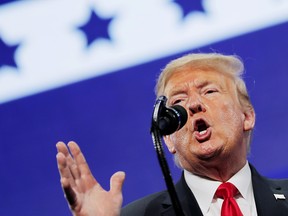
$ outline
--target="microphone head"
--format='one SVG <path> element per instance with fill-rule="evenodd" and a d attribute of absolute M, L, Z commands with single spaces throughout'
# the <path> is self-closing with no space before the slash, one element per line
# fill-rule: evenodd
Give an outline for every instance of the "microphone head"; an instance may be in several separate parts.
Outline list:
<path fill-rule="evenodd" d="M 186 111 L 183 107 L 179 105 L 175 105 L 175 106 L 170 107 L 163 110 L 158 121 L 158 127 L 160 131 L 161 135 L 167 135 L 171 134 L 175 132 L 184 126 L 187 121 L 188 116 Z"/>

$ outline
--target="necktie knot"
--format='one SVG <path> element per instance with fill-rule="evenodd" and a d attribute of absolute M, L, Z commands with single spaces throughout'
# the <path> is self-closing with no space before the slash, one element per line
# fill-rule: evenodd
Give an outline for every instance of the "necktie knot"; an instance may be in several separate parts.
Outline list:
<path fill-rule="evenodd" d="M 232 183 L 228 182 L 224 182 L 226 183 L 222 183 L 218 188 L 216 192 L 216 196 L 219 198 L 223 198 L 222 199 L 234 197 L 240 192 L 238 190 Z"/>
<path fill-rule="evenodd" d="M 243 216 L 239 207 L 237 203 L 234 198 L 239 192 L 237 188 L 231 183 L 227 182 L 223 183 L 218 187 L 218 188 L 215 194 L 218 198 L 220 198 L 224 199 L 221 210 L 221 216 Z"/>

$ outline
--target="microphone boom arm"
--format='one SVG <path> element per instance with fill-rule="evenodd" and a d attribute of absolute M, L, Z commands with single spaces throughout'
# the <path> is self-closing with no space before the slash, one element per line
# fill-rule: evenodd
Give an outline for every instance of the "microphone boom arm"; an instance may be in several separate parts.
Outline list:
<path fill-rule="evenodd" d="M 157 154 L 158 161 L 160 165 L 164 178 L 169 195 L 174 208 L 174 210 L 177 216 L 184 216 L 184 214 L 174 186 L 169 167 L 166 159 L 165 156 L 161 139 L 162 135 L 160 132 L 158 124 L 159 116 L 165 106 L 167 99 L 165 96 L 160 96 L 158 100 L 156 102 L 154 106 L 152 121 L 151 130 L 150 129 L 155 150 Z"/>

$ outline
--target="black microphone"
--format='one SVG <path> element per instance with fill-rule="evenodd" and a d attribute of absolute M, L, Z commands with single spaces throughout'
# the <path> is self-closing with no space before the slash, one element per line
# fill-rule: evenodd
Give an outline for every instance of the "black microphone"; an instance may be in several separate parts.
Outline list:
<path fill-rule="evenodd" d="M 158 126 L 161 134 L 163 135 L 167 135 L 171 134 L 175 132 L 184 126 L 187 121 L 187 113 L 185 109 L 181 106 L 180 105 L 176 105 L 169 108 L 165 107 L 165 108 L 158 121 Z"/>
<path fill-rule="evenodd" d="M 168 135 L 173 133 L 180 129 L 184 126 L 187 121 L 188 116 L 186 110 L 182 106 L 178 105 L 173 106 L 169 107 L 166 107 L 167 98 L 164 96 L 160 96 L 156 101 L 153 116 L 153 120 L 159 130 L 161 135 Z"/>
<path fill-rule="evenodd" d="M 167 98 L 165 96 L 161 96 L 155 101 L 152 119 L 152 123 L 150 133 L 151 131 L 152 138 L 157 155 L 160 166 L 164 177 L 168 192 L 176 214 L 178 216 L 184 216 L 183 210 L 179 201 L 177 193 L 174 186 L 173 180 L 171 176 L 168 164 L 165 157 L 165 154 L 161 140 L 161 136 L 171 134 L 183 127 L 187 121 L 187 113 L 185 109 L 181 106 L 177 105 L 170 107 L 166 107 Z"/>

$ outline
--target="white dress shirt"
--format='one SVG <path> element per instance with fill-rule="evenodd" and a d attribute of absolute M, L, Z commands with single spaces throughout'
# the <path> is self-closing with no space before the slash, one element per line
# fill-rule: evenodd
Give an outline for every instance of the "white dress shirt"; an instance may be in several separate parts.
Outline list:
<path fill-rule="evenodd" d="M 214 196 L 217 189 L 222 182 L 216 181 L 211 180 L 199 177 L 185 170 L 184 171 L 184 176 L 189 188 L 190 188 L 194 195 L 197 201 L 204 216 L 221 216 L 221 207 L 224 200 L 215 196 Z M 231 178 L 227 181 L 235 185 L 240 193 L 235 199 L 239 206 L 244 216 L 257 216 L 256 204 L 255 203 L 252 185 L 251 171 L 249 167 L 248 162 L 246 162 L 245 166 Z"/>

